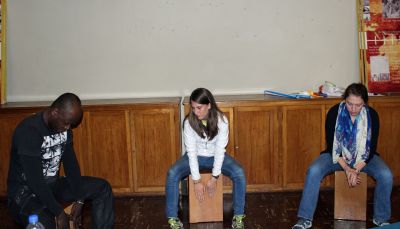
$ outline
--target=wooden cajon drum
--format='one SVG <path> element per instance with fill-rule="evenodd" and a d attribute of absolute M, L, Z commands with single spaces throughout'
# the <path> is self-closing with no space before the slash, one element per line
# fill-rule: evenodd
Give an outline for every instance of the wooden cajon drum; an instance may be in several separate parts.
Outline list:
<path fill-rule="evenodd" d="M 72 205 L 74 204 L 72 204 L 68 205 L 68 206 L 64 208 L 65 213 L 69 215 L 70 215 L 72 209 Z M 75 228 L 72 219 L 70 222 L 69 220 L 70 229 L 77 229 L 79 228 Z"/>
<path fill-rule="evenodd" d="M 201 202 L 196 198 L 194 190 L 194 184 L 191 175 L 190 175 L 188 180 L 189 184 L 189 223 L 208 222 L 212 222 L 223 221 L 223 178 L 222 173 L 217 181 L 216 191 L 212 197 L 209 197 L 207 193 L 204 194 L 205 198 Z M 202 173 L 201 176 L 202 183 L 205 185 L 210 178 L 211 180 L 212 174 L 210 173 Z"/>
<path fill-rule="evenodd" d="M 334 204 L 334 219 L 355 220 L 366 221 L 367 205 L 367 173 L 360 173 L 361 180 L 361 184 L 354 187 L 350 188 L 348 184 L 346 175 L 344 171 L 335 171 L 335 181 Z"/>

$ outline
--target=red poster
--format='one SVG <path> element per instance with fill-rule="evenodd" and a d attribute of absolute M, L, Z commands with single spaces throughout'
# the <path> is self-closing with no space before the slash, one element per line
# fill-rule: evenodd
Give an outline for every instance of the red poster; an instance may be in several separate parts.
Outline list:
<path fill-rule="evenodd" d="M 366 32 L 366 61 L 367 59 L 366 68 L 366 73 L 368 77 L 368 85 L 369 91 L 374 93 L 393 92 L 400 92 L 400 31 L 379 31 L 377 32 Z"/>
<path fill-rule="evenodd" d="M 376 93 L 393 92 L 400 92 L 400 0 L 360 0 L 360 11 L 359 15 L 361 24 L 360 28 L 362 36 L 360 48 L 364 49 L 362 57 L 363 65 L 364 81 L 367 85 L 370 92 Z"/>

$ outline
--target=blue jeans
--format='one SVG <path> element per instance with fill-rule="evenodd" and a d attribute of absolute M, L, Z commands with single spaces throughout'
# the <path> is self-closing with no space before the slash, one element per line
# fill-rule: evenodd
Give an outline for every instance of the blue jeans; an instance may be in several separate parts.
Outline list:
<path fill-rule="evenodd" d="M 324 177 L 336 171 L 343 170 L 339 163 L 333 164 L 331 153 L 322 153 L 318 158 L 314 160 L 310 167 L 308 168 L 300 205 L 298 212 L 298 217 L 304 218 L 312 221 L 318 199 L 320 183 Z M 389 221 L 391 214 L 391 202 L 390 198 L 392 189 L 393 177 L 392 173 L 389 168 L 379 156 L 375 155 L 374 156 L 361 171 L 366 173 L 375 179 L 376 183 L 374 194 L 374 213 L 373 218 L 381 222 Z"/>
<path fill-rule="evenodd" d="M 186 177 L 190 174 L 189 159 L 186 153 L 182 158 L 175 162 L 175 164 L 169 169 L 166 180 L 166 217 L 177 217 L 178 213 L 179 195 L 179 184 L 182 179 Z M 239 215 L 244 214 L 245 197 L 246 189 L 246 180 L 245 176 L 244 171 L 240 164 L 227 154 L 226 153 L 224 159 L 221 170 L 223 174 L 229 177 L 233 182 L 233 207 L 235 215 Z M 211 170 L 213 167 L 214 157 L 204 157 L 198 156 L 199 170 Z"/>

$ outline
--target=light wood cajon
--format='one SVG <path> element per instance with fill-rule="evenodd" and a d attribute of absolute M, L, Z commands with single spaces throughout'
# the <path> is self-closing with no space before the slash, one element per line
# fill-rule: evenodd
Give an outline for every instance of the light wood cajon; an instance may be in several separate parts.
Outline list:
<path fill-rule="evenodd" d="M 348 184 L 346 175 L 344 171 L 336 171 L 335 174 L 334 211 L 334 219 L 355 220 L 366 221 L 367 205 L 367 173 L 360 173 L 361 179 L 361 184 L 354 187 L 350 188 Z"/>
<path fill-rule="evenodd" d="M 194 185 L 191 175 L 188 180 L 189 184 L 189 223 L 208 222 L 212 222 L 223 221 L 223 181 L 222 173 L 217 181 L 217 186 L 216 191 L 212 197 L 209 197 L 207 193 L 205 193 L 205 199 L 201 202 L 196 198 L 194 190 Z M 211 173 L 201 173 L 201 179 L 204 185 L 206 185 L 207 181 L 211 179 L 212 175 Z"/>
<path fill-rule="evenodd" d="M 74 204 L 72 204 L 68 205 L 68 206 L 64 208 L 64 212 L 69 215 L 70 215 L 72 209 L 72 205 Z M 69 221 L 70 229 L 79 229 L 75 227 L 73 221 L 71 221 L 73 220 Z"/>

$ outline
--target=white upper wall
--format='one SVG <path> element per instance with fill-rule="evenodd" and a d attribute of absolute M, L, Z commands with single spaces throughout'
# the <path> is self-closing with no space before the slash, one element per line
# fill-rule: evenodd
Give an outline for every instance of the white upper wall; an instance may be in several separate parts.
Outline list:
<path fill-rule="evenodd" d="M 84 99 L 103 98 L 173 96 L 188 95 L 196 87 L 207 87 L 217 94 L 260 93 L 267 89 L 291 92 L 300 90 L 313 89 L 327 80 L 342 86 L 359 81 L 356 8 L 355 0 L 162 0 L 37 0 L 33 1 L 13 0 L 8 2 L 7 39 L 8 76 L 7 101 L 50 100 L 66 91 L 76 92 Z"/>

